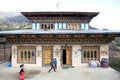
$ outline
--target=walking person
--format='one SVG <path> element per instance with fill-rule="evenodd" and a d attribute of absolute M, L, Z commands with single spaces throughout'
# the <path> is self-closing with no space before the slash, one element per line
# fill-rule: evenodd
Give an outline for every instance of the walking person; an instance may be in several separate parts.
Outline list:
<path fill-rule="evenodd" d="M 57 59 L 56 58 L 54 59 L 55 69 L 57 69 Z"/>
<path fill-rule="evenodd" d="M 54 59 L 53 59 L 50 64 L 51 67 L 49 71 L 47 72 L 50 72 L 53 68 L 55 73 L 56 72 L 55 68 Z"/>

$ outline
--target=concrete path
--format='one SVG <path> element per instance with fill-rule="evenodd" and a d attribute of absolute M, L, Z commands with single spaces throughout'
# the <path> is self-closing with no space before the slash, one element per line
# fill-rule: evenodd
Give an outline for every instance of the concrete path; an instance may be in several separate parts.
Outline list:
<path fill-rule="evenodd" d="M 49 67 L 45 67 L 47 68 L 26 68 L 26 79 L 24 80 L 120 80 L 120 72 L 116 71 L 113 69 L 109 67 L 110 68 L 96 68 L 82 67 L 78 67 L 66 69 L 59 68 L 56 72 L 50 71 L 52 72 L 48 73 Z M 0 64 L 0 80 L 19 80 L 18 71 L 19 73 L 19 68 L 17 67 L 12 67 L 10 68 L 3 64 Z"/>

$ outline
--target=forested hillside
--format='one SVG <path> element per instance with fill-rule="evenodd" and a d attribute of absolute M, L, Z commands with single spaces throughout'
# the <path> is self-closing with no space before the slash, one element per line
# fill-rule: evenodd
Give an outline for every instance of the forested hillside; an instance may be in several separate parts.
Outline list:
<path fill-rule="evenodd" d="M 31 28 L 29 20 L 19 13 L 11 12 L 0 12 L 0 30 L 8 30 L 21 29 Z"/>

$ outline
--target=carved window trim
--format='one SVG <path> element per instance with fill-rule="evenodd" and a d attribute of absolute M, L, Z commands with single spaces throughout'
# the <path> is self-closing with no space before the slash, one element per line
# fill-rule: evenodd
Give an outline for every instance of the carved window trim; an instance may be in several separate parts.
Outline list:
<path fill-rule="evenodd" d="M 36 47 L 34 46 L 18 46 L 18 50 L 17 61 L 18 63 L 31 64 L 35 64 L 36 62 Z"/>
<path fill-rule="evenodd" d="M 95 60 L 95 59 L 99 61 L 99 57 L 100 57 L 99 53 L 100 49 L 99 51 L 99 46 L 93 46 L 95 45 L 91 46 L 93 45 L 89 46 L 82 46 L 82 61 L 81 59 L 82 63 L 87 63 L 91 60 Z"/>

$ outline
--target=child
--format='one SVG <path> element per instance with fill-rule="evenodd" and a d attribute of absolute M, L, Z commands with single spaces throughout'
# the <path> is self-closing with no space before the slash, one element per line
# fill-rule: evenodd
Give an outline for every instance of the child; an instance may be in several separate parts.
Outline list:
<path fill-rule="evenodd" d="M 20 70 L 23 69 L 24 69 L 24 64 L 21 64 L 20 66 Z"/>
<path fill-rule="evenodd" d="M 20 80 L 24 80 L 25 74 L 24 69 L 21 69 L 19 73 L 20 79 Z"/>

